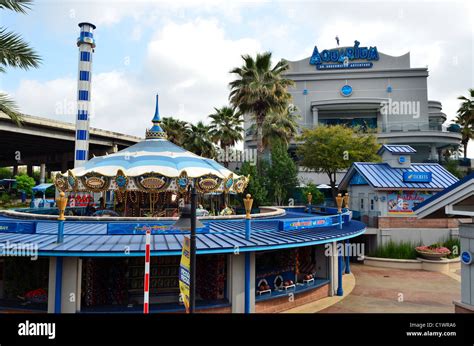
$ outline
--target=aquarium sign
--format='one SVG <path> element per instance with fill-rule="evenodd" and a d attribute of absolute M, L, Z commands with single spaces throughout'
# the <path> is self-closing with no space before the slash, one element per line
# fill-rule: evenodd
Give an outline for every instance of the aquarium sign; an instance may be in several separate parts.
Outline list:
<path fill-rule="evenodd" d="M 425 172 L 405 171 L 407 172 L 403 172 L 403 180 L 404 182 L 417 183 L 430 183 L 432 180 L 432 173 L 430 172 Z"/>
<path fill-rule="evenodd" d="M 310 59 L 310 64 L 315 65 L 318 70 L 349 69 L 366 68 L 371 68 L 373 65 L 372 61 L 379 61 L 379 55 L 376 46 L 372 47 L 359 47 L 360 42 L 356 40 L 353 47 L 337 48 L 328 50 L 326 49 L 320 52 L 316 45 L 314 48 L 313 53 Z M 357 63 L 353 61 L 357 59 Z"/>

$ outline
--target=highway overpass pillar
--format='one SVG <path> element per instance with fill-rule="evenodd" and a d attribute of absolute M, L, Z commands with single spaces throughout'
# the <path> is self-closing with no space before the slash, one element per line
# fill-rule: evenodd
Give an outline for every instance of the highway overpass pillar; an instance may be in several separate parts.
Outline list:
<path fill-rule="evenodd" d="M 41 163 L 40 168 L 40 184 L 45 183 L 46 173 L 46 167 L 45 163 Z"/>

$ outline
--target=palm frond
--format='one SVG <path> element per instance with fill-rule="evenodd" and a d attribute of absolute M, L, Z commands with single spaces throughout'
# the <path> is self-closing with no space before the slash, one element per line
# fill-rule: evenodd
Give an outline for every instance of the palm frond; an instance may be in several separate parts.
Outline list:
<path fill-rule="evenodd" d="M 0 93 L 0 111 L 4 113 L 14 122 L 19 126 L 21 125 L 22 117 L 15 102 L 6 94 L 2 93 Z"/>
<path fill-rule="evenodd" d="M 0 65 L 14 67 L 18 67 L 26 70 L 32 67 L 38 67 L 41 61 L 41 57 L 23 40 L 21 36 L 15 33 L 9 32 L 4 28 L 0 28 Z"/>
<path fill-rule="evenodd" d="M 27 10 L 31 9 L 30 5 L 31 5 L 33 1 L 29 0 L 0 0 L 0 9 L 4 9 L 11 10 L 16 12 L 25 14 Z"/>

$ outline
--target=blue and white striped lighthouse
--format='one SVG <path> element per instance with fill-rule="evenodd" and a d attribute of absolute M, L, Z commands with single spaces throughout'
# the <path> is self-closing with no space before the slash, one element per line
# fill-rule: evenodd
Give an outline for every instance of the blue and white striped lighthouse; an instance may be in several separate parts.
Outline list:
<path fill-rule="evenodd" d="M 91 89 L 92 56 L 95 48 L 95 41 L 93 35 L 93 31 L 96 27 L 92 23 L 83 22 L 78 24 L 80 28 L 80 35 L 77 40 L 77 44 L 79 48 L 78 79 L 77 111 L 75 145 L 75 155 L 74 168 L 82 167 L 88 159 L 89 141 L 89 127 L 90 111 Z"/>

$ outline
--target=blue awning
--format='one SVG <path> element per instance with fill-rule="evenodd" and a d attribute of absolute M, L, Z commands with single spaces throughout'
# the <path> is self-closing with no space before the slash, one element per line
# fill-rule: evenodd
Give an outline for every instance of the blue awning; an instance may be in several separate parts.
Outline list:
<path fill-rule="evenodd" d="M 49 188 L 55 184 L 47 183 L 42 183 L 32 188 L 33 191 L 36 192 L 43 192 L 43 193 Z"/>

